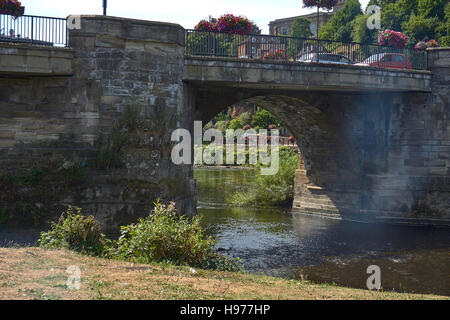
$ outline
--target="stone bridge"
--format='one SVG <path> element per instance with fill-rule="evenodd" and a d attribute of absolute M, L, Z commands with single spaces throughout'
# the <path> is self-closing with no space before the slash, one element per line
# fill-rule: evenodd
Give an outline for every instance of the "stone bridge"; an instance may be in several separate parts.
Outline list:
<path fill-rule="evenodd" d="M 59 214 L 68 203 L 82 207 L 85 214 L 92 213 L 101 221 L 106 229 L 127 223 L 147 214 L 156 198 L 176 201 L 180 212 L 194 215 L 196 211 L 196 188 L 191 165 L 174 165 L 170 158 L 173 145 L 171 134 L 177 128 L 193 129 L 193 120 L 208 121 L 225 108 L 239 101 L 250 101 L 270 111 L 292 131 L 300 148 L 299 165 L 296 175 L 294 210 L 358 220 L 450 224 L 450 108 L 448 100 L 450 48 L 436 49 L 428 51 L 429 71 L 396 70 L 350 66 L 184 56 L 185 32 L 180 25 L 98 16 L 81 16 L 79 29 L 69 31 L 69 48 L 47 48 L 0 43 L 0 223 L 17 226 L 45 224 Z"/>

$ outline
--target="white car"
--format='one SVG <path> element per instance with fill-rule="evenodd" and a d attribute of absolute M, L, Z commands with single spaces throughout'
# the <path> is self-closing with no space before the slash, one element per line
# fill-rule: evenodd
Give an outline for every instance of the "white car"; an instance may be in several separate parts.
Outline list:
<path fill-rule="evenodd" d="M 326 53 L 322 53 L 318 52 L 320 53 L 312 53 L 304 54 L 297 59 L 296 61 L 301 62 L 313 62 L 320 63 L 341 64 L 353 64 L 353 62 L 349 59 L 343 55 L 338 54 Z"/>

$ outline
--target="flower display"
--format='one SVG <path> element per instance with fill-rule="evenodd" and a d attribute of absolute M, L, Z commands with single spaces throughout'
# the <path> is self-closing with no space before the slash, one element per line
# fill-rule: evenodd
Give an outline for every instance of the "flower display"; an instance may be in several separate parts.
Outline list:
<path fill-rule="evenodd" d="M 313 7 L 324 8 L 330 10 L 335 6 L 338 4 L 338 0 L 303 0 L 304 7 Z"/>
<path fill-rule="evenodd" d="M 378 44 L 380 45 L 391 46 L 398 49 L 404 49 L 408 41 L 408 37 L 402 33 L 387 29 L 388 30 L 380 31 L 378 34 Z"/>
<path fill-rule="evenodd" d="M 195 27 L 195 30 L 202 31 L 214 31 L 227 33 L 234 34 L 247 34 L 251 33 L 253 29 L 253 25 L 246 17 L 240 16 L 235 16 L 231 14 L 225 14 L 220 17 L 216 20 L 211 20 L 217 22 L 210 22 L 205 20 L 201 20 Z"/>
<path fill-rule="evenodd" d="M 205 20 L 201 20 L 195 27 L 194 29 L 200 31 L 217 31 L 217 26 L 215 23 L 211 23 L 211 22 Z"/>
<path fill-rule="evenodd" d="M 21 2 L 17 0 L 0 0 L 0 14 L 5 14 L 12 15 L 16 19 L 24 14 L 24 9 L 25 9 L 22 5 L 21 7 Z"/>
<path fill-rule="evenodd" d="M 263 55 L 263 59 L 267 59 L 282 60 L 285 58 L 285 53 L 283 50 L 279 49 L 276 49 L 278 50 L 268 52 Z"/>
<path fill-rule="evenodd" d="M 426 48 L 439 47 L 439 45 L 437 41 L 433 39 L 432 40 L 426 41 L 419 41 L 414 47 L 415 50 L 418 51 L 422 51 L 428 49 Z"/>

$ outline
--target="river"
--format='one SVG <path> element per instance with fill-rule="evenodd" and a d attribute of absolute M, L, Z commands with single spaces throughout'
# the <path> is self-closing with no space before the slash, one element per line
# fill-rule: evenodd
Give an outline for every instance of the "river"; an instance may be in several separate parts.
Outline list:
<path fill-rule="evenodd" d="M 256 178 L 256 171 L 238 169 L 196 168 L 194 173 L 198 188 L 198 213 L 203 216 L 202 223 L 208 234 L 218 239 L 217 247 L 223 254 L 240 259 L 246 271 L 293 279 L 301 279 L 319 283 L 335 284 L 358 288 L 366 288 L 368 266 L 375 265 L 380 267 L 382 288 L 386 291 L 392 290 L 406 292 L 429 293 L 450 295 L 450 229 L 442 227 L 417 227 L 381 224 L 370 224 L 338 220 L 291 212 L 287 209 L 237 207 L 227 204 L 226 198 L 234 192 L 244 191 Z"/>

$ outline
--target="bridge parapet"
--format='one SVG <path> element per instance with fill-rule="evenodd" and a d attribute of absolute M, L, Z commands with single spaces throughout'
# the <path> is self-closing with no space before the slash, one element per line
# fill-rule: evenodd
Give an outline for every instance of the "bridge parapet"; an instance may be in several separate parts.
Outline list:
<path fill-rule="evenodd" d="M 73 74 L 73 68 L 72 64 L 73 60 L 73 50 L 68 48 L 58 47 L 48 47 L 36 46 L 28 44 L 6 43 L 0 42 L 0 74 L 38 76 L 67 76 Z"/>
<path fill-rule="evenodd" d="M 352 91 L 357 92 L 380 91 L 403 92 L 431 92 L 431 72 L 415 70 L 400 70 L 381 68 L 376 68 L 348 65 L 306 63 L 283 61 L 270 61 L 232 58 L 208 57 L 199 57 L 185 56 L 185 65 L 184 80 L 188 81 L 223 85 L 228 86 L 267 89 L 273 88 L 291 90 L 322 91 Z"/>

